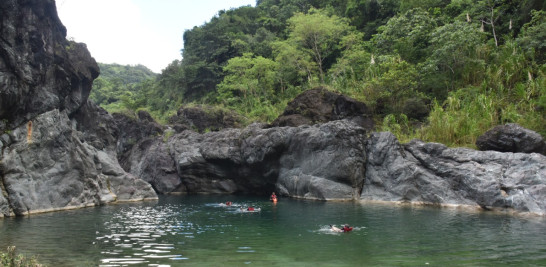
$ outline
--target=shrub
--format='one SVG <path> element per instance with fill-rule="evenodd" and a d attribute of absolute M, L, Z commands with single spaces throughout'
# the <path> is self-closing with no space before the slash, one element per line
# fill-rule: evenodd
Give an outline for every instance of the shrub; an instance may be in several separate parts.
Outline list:
<path fill-rule="evenodd" d="M 9 246 L 6 252 L 0 252 L 0 266 L 7 267 L 41 267 L 45 265 L 40 264 L 34 257 L 28 258 L 22 255 L 16 255 L 15 248 L 15 246 Z"/>

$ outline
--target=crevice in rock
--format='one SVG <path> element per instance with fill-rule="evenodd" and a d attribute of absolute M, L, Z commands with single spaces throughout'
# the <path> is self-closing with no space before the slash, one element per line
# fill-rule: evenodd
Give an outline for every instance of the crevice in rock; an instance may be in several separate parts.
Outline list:
<path fill-rule="evenodd" d="M 4 171 L 2 159 L 0 157 L 0 190 L 2 195 L 7 202 L 7 210 L 3 210 L 1 206 L 0 207 L 0 215 L 4 216 L 4 217 L 13 215 L 13 209 L 9 199 L 9 195 L 6 189 Z M 4 151 L 2 147 L 2 156 Z"/>

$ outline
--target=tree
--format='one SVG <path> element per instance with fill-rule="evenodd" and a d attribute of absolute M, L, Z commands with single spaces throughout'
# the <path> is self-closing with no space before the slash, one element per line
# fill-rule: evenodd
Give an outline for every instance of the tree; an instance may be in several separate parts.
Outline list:
<path fill-rule="evenodd" d="M 273 44 L 275 60 L 279 64 L 278 72 L 281 89 L 284 91 L 288 85 L 297 86 L 301 85 L 305 82 L 311 84 L 316 81 L 315 76 L 317 72 L 317 64 L 312 60 L 310 55 L 298 49 L 296 45 L 288 41 L 280 41 Z"/>
<path fill-rule="evenodd" d="M 400 4 L 400 0 L 347 0 L 345 17 L 350 18 L 351 24 L 356 27 L 359 31 L 362 31 L 366 40 L 370 39 L 377 31 L 377 28 L 387 22 L 389 18 L 395 15 L 399 9 Z"/>
<path fill-rule="evenodd" d="M 399 54 L 405 60 L 412 63 L 416 63 L 425 59 L 429 53 L 429 42 L 431 32 L 437 27 L 435 19 L 430 16 L 429 13 L 419 8 L 409 10 L 403 14 L 392 18 L 384 25 L 378 28 L 379 33 L 374 36 L 372 40 L 379 53 L 384 54 Z"/>
<path fill-rule="evenodd" d="M 373 55 L 366 50 L 363 40 L 363 34 L 361 33 L 355 32 L 344 37 L 341 42 L 342 52 L 341 56 L 328 72 L 333 81 L 340 79 L 348 79 L 356 81 L 361 81 L 367 78 L 373 78 L 368 71 L 372 60 Z"/>
<path fill-rule="evenodd" d="M 276 70 L 277 66 L 275 62 L 269 59 L 264 58 L 260 56 L 256 57 L 250 53 L 246 53 L 241 57 L 236 57 L 229 60 L 224 70 L 226 74 L 223 81 L 218 86 L 219 95 L 218 100 L 228 105 L 241 104 L 236 102 L 241 101 L 246 104 L 250 98 L 259 99 L 259 98 L 266 99 L 273 95 L 275 87 L 277 83 L 276 76 Z"/>
<path fill-rule="evenodd" d="M 346 20 L 335 16 L 328 16 L 324 11 L 312 9 L 308 14 L 298 13 L 288 20 L 290 33 L 288 41 L 294 43 L 302 50 L 311 55 L 318 68 L 320 81 L 324 83 L 324 74 L 328 66 L 333 64 L 336 54 L 339 48 L 339 43 L 344 35 L 346 35 L 351 29 Z"/>
<path fill-rule="evenodd" d="M 516 40 L 526 52 L 528 54 L 537 61 L 538 64 L 544 64 L 546 60 L 546 11 L 542 10 L 538 11 L 532 10 L 532 18 L 530 22 L 524 25 L 521 33 Z"/>
<path fill-rule="evenodd" d="M 455 83 L 457 78 L 461 78 L 463 74 L 463 70 L 470 71 L 476 71 L 475 67 L 480 67 L 483 63 L 476 55 L 476 48 L 483 43 L 484 37 L 480 31 L 467 22 L 458 21 L 442 26 L 436 29 L 432 34 L 430 41 L 433 51 L 431 55 L 426 61 L 428 68 L 432 68 L 431 73 L 435 73 L 437 69 L 443 73 L 447 73 L 450 78 L 448 86 L 448 90 L 452 90 L 456 87 Z M 443 93 L 439 95 L 447 95 Z"/>
<path fill-rule="evenodd" d="M 379 76 L 372 79 L 367 83 L 372 89 L 372 97 L 382 104 L 377 106 L 377 111 L 384 114 L 393 113 L 402 113 L 402 107 L 406 99 L 417 96 L 416 90 L 418 85 L 417 81 L 418 75 L 417 71 L 413 65 L 403 60 L 399 57 L 387 56 L 383 56 L 378 59 L 379 71 L 380 72 Z"/>

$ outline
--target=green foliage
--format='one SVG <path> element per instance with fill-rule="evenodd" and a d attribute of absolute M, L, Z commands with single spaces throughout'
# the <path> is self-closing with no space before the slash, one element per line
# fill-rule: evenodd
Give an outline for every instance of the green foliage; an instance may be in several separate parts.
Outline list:
<path fill-rule="evenodd" d="M 423 135 L 425 140 L 439 142 L 451 146 L 460 146 L 462 145 L 473 146 L 478 136 L 497 124 L 499 117 L 493 98 L 485 94 L 477 92 L 476 88 L 466 88 L 458 91 L 450 95 L 442 106 L 435 101 L 429 117 L 429 123 Z"/>
<path fill-rule="evenodd" d="M 355 26 L 358 30 L 362 32 L 366 40 L 370 39 L 380 26 L 385 24 L 390 18 L 397 14 L 400 6 L 400 0 L 347 0 L 345 16 L 351 20 L 351 25 Z"/>
<path fill-rule="evenodd" d="M 149 80 L 154 79 L 157 75 L 143 65 L 131 66 L 125 66 L 117 64 L 105 64 L 99 63 L 99 65 L 101 72 L 100 76 L 94 81 L 92 90 L 89 97 L 97 104 L 106 107 L 109 105 L 119 105 L 118 101 L 122 101 L 133 95 L 139 86 Z"/>
<path fill-rule="evenodd" d="M 423 66 L 423 72 L 424 79 L 435 78 L 441 82 L 442 87 L 436 88 L 423 88 L 422 91 L 430 94 L 434 97 L 441 99 L 445 99 L 447 92 L 454 90 L 458 87 L 467 84 L 472 84 L 478 77 L 482 77 L 484 61 L 478 55 L 477 50 L 480 45 L 483 45 L 484 36 L 477 28 L 465 22 L 458 21 L 438 27 L 431 35 L 431 47 L 433 50 L 432 54 L 428 57 Z"/>
<path fill-rule="evenodd" d="M 298 13 L 288 20 L 290 34 L 287 41 L 293 44 L 299 49 L 312 57 L 319 71 L 319 80 L 324 83 L 324 74 L 331 65 L 340 49 L 339 45 L 342 39 L 348 32 L 352 30 L 347 21 L 334 15 L 330 16 L 322 10 L 311 9 L 308 14 Z"/>
<path fill-rule="evenodd" d="M 368 82 L 369 94 L 375 102 L 380 101 L 383 103 L 383 107 L 376 108 L 378 112 L 386 114 L 389 113 L 401 113 L 403 102 L 408 98 L 416 95 L 418 73 L 414 66 L 396 57 L 385 56 L 381 58 L 378 63 L 378 71 L 379 75 Z"/>
<path fill-rule="evenodd" d="M 226 75 L 224 79 L 218 86 L 218 102 L 237 111 L 246 117 L 252 119 L 259 119 L 263 121 L 272 121 L 281 113 L 285 103 L 283 100 L 294 96 L 286 90 L 281 90 L 277 91 L 276 88 L 283 88 L 280 86 L 282 79 L 277 74 L 279 64 L 275 61 L 258 56 L 256 57 L 250 53 L 246 53 L 241 57 L 237 57 L 229 60 L 228 64 L 224 69 Z"/>
<path fill-rule="evenodd" d="M 406 61 L 414 63 L 424 60 L 429 56 L 429 44 L 431 36 L 431 32 L 435 30 L 437 26 L 434 18 L 429 15 L 429 13 L 419 8 L 409 10 L 403 14 L 392 18 L 384 25 L 378 28 L 379 33 L 374 36 L 373 41 L 378 53 L 387 54 L 398 54 Z"/>
<path fill-rule="evenodd" d="M 194 103 L 212 105 L 236 111 L 245 117 L 248 123 L 254 121 L 273 121 L 294 97 L 308 89 L 320 85 L 366 103 L 374 113 L 381 129 L 392 131 L 404 142 L 414 138 L 446 143 L 451 146 L 473 146 L 476 138 L 490 127 L 507 122 L 515 122 L 546 135 L 545 57 L 546 19 L 543 0 L 510 1 L 498 0 L 299 0 L 258 0 L 256 6 L 221 11 L 209 21 L 184 33 L 183 61 L 175 60 L 157 76 L 140 75 L 123 66 L 110 66 L 95 82 L 91 98 L 110 111 L 132 112 L 144 108 L 158 120 L 165 121 L 183 105 Z"/>
<path fill-rule="evenodd" d="M 542 10 L 538 11 L 532 10 L 532 20 L 528 23 L 523 26 L 521 35 L 517 39 L 518 44 L 522 47 L 527 54 L 535 60 L 538 64 L 542 64 L 546 63 L 546 11 Z"/>
<path fill-rule="evenodd" d="M 264 58 L 260 56 L 256 57 L 249 53 L 245 53 L 242 57 L 236 57 L 230 60 L 224 70 L 227 74 L 223 81 L 218 86 L 219 100 L 225 104 L 230 105 L 235 103 L 242 104 L 251 98 L 259 98 L 268 99 L 269 96 L 273 95 L 276 83 L 276 63 L 269 59 Z"/>
<path fill-rule="evenodd" d="M 28 258 L 22 255 L 17 255 L 15 251 L 15 246 L 9 246 L 6 251 L 7 252 L 0 252 L 0 266 L 7 267 L 40 267 L 45 265 L 39 264 L 35 257 Z"/>
<path fill-rule="evenodd" d="M 128 65 L 110 64 L 98 63 L 100 70 L 100 77 L 107 80 L 118 79 L 124 84 L 132 84 L 141 82 L 146 80 L 156 78 L 157 74 L 153 72 L 145 66 L 141 65 Z"/>

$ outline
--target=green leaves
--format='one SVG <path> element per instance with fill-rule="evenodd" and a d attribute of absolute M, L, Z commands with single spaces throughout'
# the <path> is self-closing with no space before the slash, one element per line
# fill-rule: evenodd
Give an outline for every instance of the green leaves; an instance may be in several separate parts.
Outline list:
<path fill-rule="evenodd" d="M 546 11 L 542 10 L 538 11 L 534 10 L 531 12 L 532 16 L 532 20 L 528 23 L 523 26 L 521 35 L 516 39 L 518 43 L 525 51 L 528 55 L 535 59 L 538 64 L 542 64 L 546 63 Z"/>
<path fill-rule="evenodd" d="M 376 121 L 384 123 L 383 127 L 406 137 L 416 137 L 458 145 L 469 144 L 485 127 L 504 122 L 516 122 L 546 134 L 545 62 L 546 58 L 546 12 L 530 10 L 542 8 L 543 2 L 536 0 L 515 1 L 493 0 L 403 0 L 259 0 L 256 7 L 249 6 L 220 12 L 208 22 L 184 33 L 183 61 L 175 60 L 156 78 L 128 85 L 122 72 L 111 72 L 122 79 L 107 79 L 103 76 L 96 80 L 90 97 L 111 109 L 146 109 L 157 118 L 164 118 L 184 104 L 191 103 L 214 104 L 235 110 L 251 121 L 272 121 L 285 107 L 286 103 L 305 90 L 320 85 L 365 102 L 375 113 Z M 417 119 L 422 126 L 419 131 L 413 127 Z"/>
<path fill-rule="evenodd" d="M 320 81 L 324 83 L 324 74 L 333 61 L 330 57 L 334 56 L 339 49 L 342 38 L 352 30 L 347 21 L 334 15 L 329 17 L 323 10 L 310 9 L 309 14 L 297 13 L 288 20 L 290 33 L 287 41 L 293 44 L 299 49 L 312 57 L 318 68 Z"/>
<path fill-rule="evenodd" d="M 429 55 L 429 51 L 428 47 L 431 34 L 437 26 L 435 19 L 430 16 L 429 13 L 419 8 L 415 9 L 411 9 L 402 15 L 396 16 L 390 19 L 387 24 L 378 28 L 379 33 L 373 37 L 373 42 L 378 52 L 384 54 L 399 54 L 405 60 L 409 62 L 416 63 L 425 59 Z"/>

